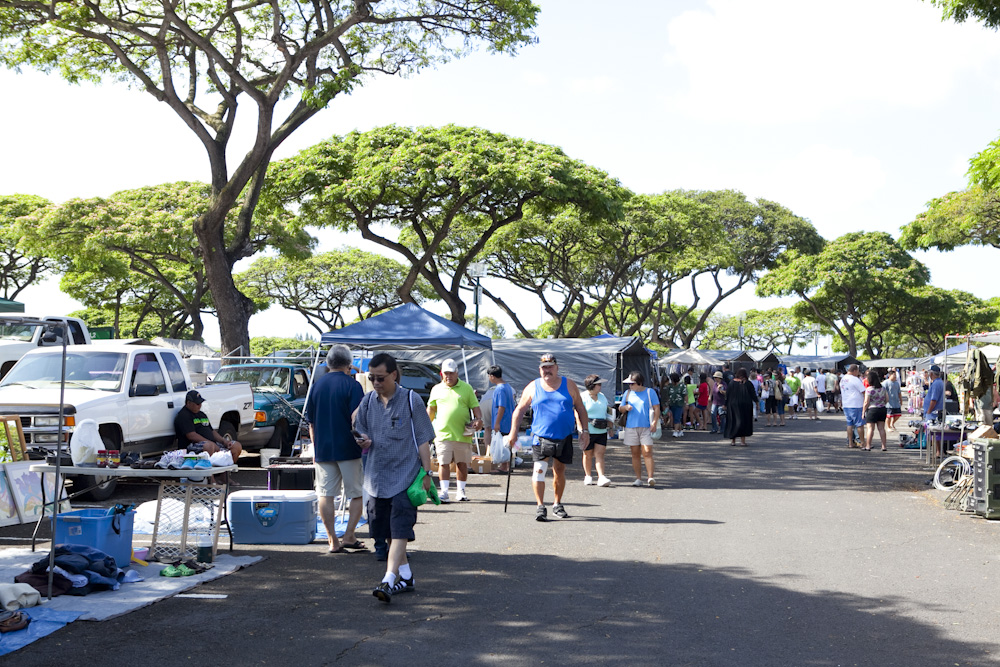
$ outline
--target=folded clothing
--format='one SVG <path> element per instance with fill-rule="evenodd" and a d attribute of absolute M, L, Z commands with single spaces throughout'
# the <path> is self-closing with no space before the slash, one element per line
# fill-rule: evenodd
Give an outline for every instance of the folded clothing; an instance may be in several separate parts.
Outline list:
<path fill-rule="evenodd" d="M 10 584 L 0 584 L 0 607 L 8 611 L 13 611 L 21 608 L 34 606 L 40 603 L 40 593 L 30 585 L 22 583 L 12 583 Z"/>

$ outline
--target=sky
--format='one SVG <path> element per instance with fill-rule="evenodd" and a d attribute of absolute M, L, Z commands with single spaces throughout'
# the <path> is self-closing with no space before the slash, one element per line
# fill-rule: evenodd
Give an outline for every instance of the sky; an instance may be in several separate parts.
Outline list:
<path fill-rule="evenodd" d="M 611 4 L 594 0 L 537 0 L 541 8 L 536 43 L 512 58 L 481 51 L 406 79 L 382 77 L 337 100 L 282 145 L 275 158 L 287 157 L 330 136 L 385 125 L 472 125 L 559 146 L 569 155 L 604 170 L 635 192 L 653 193 L 676 189 L 734 189 L 782 204 L 812 223 L 829 240 L 851 231 L 885 231 L 896 235 L 931 199 L 965 187 L 968 160 L 1000 133 L 1000 35 L 977 24 L 943 23 L 939 9 L 922 0 L 845 0 L 834 4 L 790 0 L 625 0 Z M 0 70 L 4 160 L 0 161 L 0 192 L 36 194 L 57 202 L 179 180 L 208 180 L 208 162 L 199 143 L 173 112 L 146 93 L 112 83 L 69 85 L 55 75 Z M 965 290 L 984 298 L 997 295 L 978 267 L 994 265 L 996 249 L 966 247 L 950 253 L 915 253 L 930 268 L 934 286 Z M 250 319 L 250 336 L 315 334 L 302 317 L 271 309 Z M 64 313 L 79 307 L 50 280 L 19 295 L 33 314 Z M 792 304 L 790 299 L 758 299 L 750 285 L 720 304 L 719 313 Z M 527 295 L 518 314 L 529 327 L 540 323 L 539 301 Z M 319 251 L 347 243 L 373 249 L 360 240 L 323 232 Z M 249 126 L 234 136 L 232 157 L 246 151 Z M 499 310 L 485 303 L 480 310 L 515 331 Z M 206 343 L 219 344 L 218 326 L 207 319 Z M 510 295 L 518 290 L 486 280 L 489 288 Z"/>

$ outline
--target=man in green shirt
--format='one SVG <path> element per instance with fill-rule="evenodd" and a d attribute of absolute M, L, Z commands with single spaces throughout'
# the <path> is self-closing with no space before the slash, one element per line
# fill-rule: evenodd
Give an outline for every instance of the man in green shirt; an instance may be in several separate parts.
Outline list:
<path fill-rule="evenodd" d="M 454 462 L 457 468 L 458 487 L 457 500 L 467 502 L 466 485 L 469 465 L 472 461 L 472 451 L 473 433 L 483 427 L 482 415 L 474 389 L 466 382 L 458 378 L 457 365 L 454 360 L 448 359 L 442 363 L 441 374 L 443 381 L 432 388 L 427 405 L 427 412 L 432 421 L 436 435 L 436 452 L 439 466 L 440 498 L 442 502 L 449 502 L 450 464 Z M 470 410 L 473 417 L 470 422 Z"/>

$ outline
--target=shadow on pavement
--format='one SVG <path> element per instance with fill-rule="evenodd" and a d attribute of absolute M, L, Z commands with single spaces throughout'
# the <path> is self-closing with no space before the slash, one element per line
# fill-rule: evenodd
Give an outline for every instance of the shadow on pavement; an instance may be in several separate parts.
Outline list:
<path fill-rule="evenodd" d="M 228 593 L 227 600 L 171 599 L 129 615 L 126 623 L 76 623 L 14 655 L 20 665 L 53 665 L 71 655 L 75 663 L 111 665 L 159 664 L 400 665 L 537 665 L 541 664 L 752 665 L 993 665 L 985 645 L 949 640 L 944 629 L 907 616 L 914 610 L 901 600 L 869 598 L 828 591 L 798 592 L 740 569 L 712 569 L 690 564 L 664 565 L 604 559 L 582 561 L 550 555 L 421 552 L 412 560 L 418 591 L 398 596 L 387 606 L 369 595 L 382 570 L 370 555 L 318 559 L 314 554 L 280 555 L 245 571 L 199 588 L 198 592 Z"/>

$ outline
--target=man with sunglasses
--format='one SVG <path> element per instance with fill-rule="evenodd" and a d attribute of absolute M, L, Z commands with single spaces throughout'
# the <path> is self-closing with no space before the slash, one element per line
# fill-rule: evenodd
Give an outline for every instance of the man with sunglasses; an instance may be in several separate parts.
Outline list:
<path fill-rule="evenodd" d="M 512 418 L 512 426 L 507 445 L 512 449 L 516 443 L 520 421 L 528 408 L 532 406 L 533 418 L 532 424 L 533 488 L 537 503 L 536 521 L 547 521 L 547 511 L 544 503 L 545 473 L 552 458 L 554 495 L 553 514 L 560 518 L 568 518 L 568 514 L 562 504 L 562 497 L 566 482 L 564 469 L 573 462 L 573 435 L 579 426 L 581 450 L 585 451 L 589 443 L 588 420 L 587 413 L 578 388 L 575 383 L 560 375 L 555 355 L 547 353 L 541 356 L 539 364 L 540 377 L 526 386 Z"/>
<path fill-rule="evenodd" d="M 398 385 L 399 374 L 395 358 L 385 353 L 378 353 L 371 359 L 368 376 L 374 387 L 362 400 L 355 414 L 355 430 L 359 432 L 358 443 L 368 452 L 364 473 L 364 491 L 368 493 L 367 510 L 371 537 L 375 540 L 377 551 L 380 542 L 389 541 L 386 572 L 381 582 L 373 591 L 373 595 L 383 602 L 391 602 L 393 594 L 414 591 L 414 580 L 406 555 L 407 542 L 415 539 L 414 527 L 418 511 L 410 501 L 406 492 L 422 467 L 426 473 L 423 482 L 424 490 L 430 490 L 430 442 L 434 437 L 434 431 L 423 402 L 417 394 Z"/>

